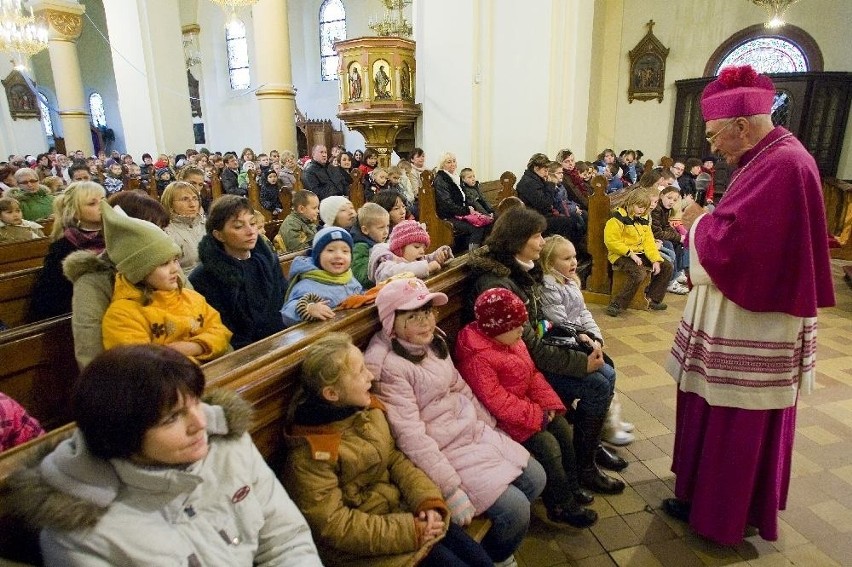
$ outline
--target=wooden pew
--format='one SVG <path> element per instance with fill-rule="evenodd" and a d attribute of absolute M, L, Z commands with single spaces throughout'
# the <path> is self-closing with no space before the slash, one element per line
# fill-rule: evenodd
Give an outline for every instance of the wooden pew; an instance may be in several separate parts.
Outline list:
<path fill-rule="evenodd" d="M 34 267 L 12 272 L 0 273 L 0 320 L 9 327 L 15 327 L 25 324 L 29 307 L 31 291 L 41 271 L 42 267 Z"/>
<path fill-rule="evenodd" d="M 825 178 L 822 182 L 828 231 L 839 243 L 841 247 L 831 249 L 831 257 L 837 259 L 852 260 L 852 183 L 834 178 Z"/>
<path fill-rule="evenodd" d="M 430 245 L 426 252 L 431 252 L 444 245 L 452 246 L 454 241 L 453 228 L 451 223 L 438 217 L 436 207 L 436 202 L 432 182 L 434 178 L 434 174 L 428 170 L 424 170 L 421 174 L 421 186 L 418 194 L 419 214 L 419 221 L 425 224 L 430 237 Z"/>
<path fill-rule="evenodd" d="M 286 452 L 283 440 L 283 420 L 289 402 L 295 390 L 301 363 L 307 349 L 319 336 L 335 331 L 346 332 L 360 348 L 364 348 L 373 334 L 381 328 L 374 305 L 353 310 L 339 311 L 334 320 L 312 323 L 303 323 L 222 357 L 203 366 L 208 389 L 223 388 L 237 392 L 253 406 L 256 414 L 250 432 L 261 453 L 274 470 L 280 471 Z M 462 325 L 468 270 L 464 260 L 456 260 L 451 267 L 428 281 L 430 290 L 445 292 L 451 301 L 437 311 L 438 324 L 453 337 Z M 0 481 L 44 454 L 73 432 L 73 423 L 0 455 Z M 13 518 L 3 516 L 0 520 L 0 557 L 37 563 L 37 539 L 35 534 Z M 477 517 L 467 531 L 480 540 L 491 522 Z"/>
<path fill-rule="evenodd" d="M 41 266 L 50 244 L 50 239 L 46 237 L 27 241 L 11 243 L 0 245 L 0 273 L 11 272 L 28 268 Z"/>
<path fill-rule="evenodd" d="M 365 202 L 365 192 L 363 184 L 363 173 L 359 170 L 353 170 L 351 173 L 351 181 L 349 189 L 349 199 L 357 212 Z"/>

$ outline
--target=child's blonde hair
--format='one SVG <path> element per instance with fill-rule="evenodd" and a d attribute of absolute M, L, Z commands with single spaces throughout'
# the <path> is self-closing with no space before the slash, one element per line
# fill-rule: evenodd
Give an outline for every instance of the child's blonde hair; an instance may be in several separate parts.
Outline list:
<path fill-rule="evenodd" d="M 540 263 L 543 273 L 553 275 L 559 282 L 566 283 L 566 276 L 557 270 L 554 265 L 557 258 L 556 251 L 559 246 L 564 245 L 573 245 L 571 241 L 560 235 L 551 235 L 545 239 L 540 258 Z M 575 272 L 570 279 L 579 286 L 581 285 L 580 277 Z"/>
<path fill-rule="evenodd" d="M 646 188 L 642 187 L 638 187 L 628 193 L 621 206 L 626 211 L 628 215 L 632 214 L 632 208 L 635 206 L 649 208 L 652 200 L 650 191 Z"/>
<path fill-rule="evenodd" d="M 358 210 L 357 217 L 359 227 L 363 227 L 371 225 L 376 222 L 385 220 L 389 221 L 389 212 L 383 207 L 377 203 L 373 202 L 366 203 Z"/>
<path fill-rule="evenodd" d="M 287 413 L 286 419 L 287 423 L 293 423 L 296 409 L 307 400 L 310 395 L 321 396 L 322 389 L 328 386 L 334 386 L 346 372 L 353 370 L 348 367 L 350 347 L 354 346 L 349 335 L 341 332 L 333 332 L 327 334 L 314 342 L 309 346 L 301 366 L 300 380 L 297 391 L 294 396 Z"/>

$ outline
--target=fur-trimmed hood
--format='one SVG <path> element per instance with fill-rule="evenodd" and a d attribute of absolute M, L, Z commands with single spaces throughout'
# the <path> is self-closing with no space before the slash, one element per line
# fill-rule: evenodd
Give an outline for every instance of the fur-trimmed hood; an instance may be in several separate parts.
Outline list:
<path fill-rule="evenodd" d="M 193 472 L 194 464 L 185 470 L 173 469 L 156 469 L 140 467 L 125 459 L 104 460 L 91 455 L 80 431 L 76 430 L 70 438 L 60 443 L 55 450 L 30 467 L 12 474 L 0 487 L 0 500 L 4 513 L 19 517 L 37 529 L 45 528 L 65 531 L 95 526 L 118 495 L 128 476 L 151 486 L 152 497 L 163 496 L 167 501 L 175 496 L 174 492 L 187 490 L 187 486 L 201 481 Z M 203 395 L 208 434 L 211 438 L 237 439 L 247 432 L 252 420 L 251 406 L 232 391 L 217 390 Z"/>
<path fill-rule="evenodd" d="M 512 271 L 505 265 L 489 255 L 489 247 L 486 245 L 473 250 L 468 253 L 468 265 L 475 275 L 489 273 L 502 278 L 508 277 Z"/>
<path fill-rule="evenodd" d="M 114 276 L 115 272 L 115 267 L 112 261 L 110 260 L 105 251 L 98 254 L 88 250 L 79 250 L 73 252 L 66 257 L 62 264 L 64 276 L 73 283 L 82 276 L 88 273 L 100 272 L 109 273 Z"/>

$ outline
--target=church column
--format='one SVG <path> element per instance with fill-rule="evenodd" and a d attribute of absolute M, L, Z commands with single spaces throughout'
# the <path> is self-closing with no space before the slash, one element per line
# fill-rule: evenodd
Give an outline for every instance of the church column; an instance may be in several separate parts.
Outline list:
<path fill-rule="evenodd" d="M 257 83 L 259 87 L 255 94 L 259 104 L 260 115 L 261 149 L 267 152 L 271 149 L 297 151 L 295 117 L 295 89 L 292 83 L 292 77 L 287 0 L 260 0 L 252 9 L 256 54 Z"/>
<path fill-rule="evenodd" d="M 58 112 L 62 125 L 67 151 L 72 152 L 81 148 L 87 156 L 94 152 L 90 129 L 90 119 L 86 103 L 76 44 L 82 30 L 82 16 L 85 11 L 85 7 L 76 3 L 59 0 L 51 0 L 33 4 L 33 10 L 47 23 L 49 31 L 49 41 L 48 48 L 58 105 Z"/>

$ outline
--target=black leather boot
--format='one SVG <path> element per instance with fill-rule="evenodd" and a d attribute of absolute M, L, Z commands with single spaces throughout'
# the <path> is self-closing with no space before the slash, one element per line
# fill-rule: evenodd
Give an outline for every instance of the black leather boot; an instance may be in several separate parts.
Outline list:
<path fill-rule="evenodd" d="M 622 481 L 608 476 L 598 469 L 595 458 L 605 417 L 604 415 L 597 416 L 589 415 L 582 411 L 578 410 L 575 415 L 574 432 L 574 443 L 577 460 L 579 486 L 595 492 L 605 494 L 617 494 L 623 492 L 625 486 Z"/>
<path fill-rule="evenodd" d="M 627 468 L 628 462 L 617 454 L 614 450 L 607 447 L 599 443 L 595 455 L 595 462 L 601 467 L 610 470 L 618 472 Z"/>
<path fill-rule="evenodd" d="M 587 490 L 579 487 L 573 491 L 574 498 L 578 504 L 585 506 L 594 502 L 594 494 Z"/>

